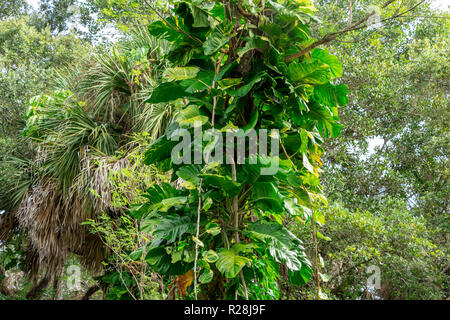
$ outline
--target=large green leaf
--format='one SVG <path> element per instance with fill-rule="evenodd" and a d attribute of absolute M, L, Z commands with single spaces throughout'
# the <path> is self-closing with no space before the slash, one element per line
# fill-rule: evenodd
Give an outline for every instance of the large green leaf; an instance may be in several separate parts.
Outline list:
<path fill-rule="evenodd" d="M 270 182 L 255 182 L 252 187 L 252 194 L 251 199 L 255 202 L 256 206 L 265 211 L 269 211 L 279 213 L 283 212 L 282 201 L 281 196 L 278 192 L 274 185 Z"/>
<path fill-rule="evenodd" d="M 129 254 L 130 259 L 134 261 L 138 261 L 142 259 L 141 258 L 145 248 L 145 246 L 134 251 Z"/>
<path fill-rule="evenodd" d="M 308 105 L 310 109 L 308 115 L 311 120 L 317 120 L 317 128 L 321 136 L 330 137 L 334 137 L 340 134 L 340 132 L 342 125 L 337 121 L 337 117 L 333 114 L 332 109 L 321 105 L 314 101 Z"/>
<path fill-rule="evenodd" d="M 146 255 L 145 260 L 151 265 L 159 272 L 163 274 L 167 272 L 170 267 L 171 263 L 171 259 L 169 255 L 167 253 L 164 247 L 157 247 L 149 250 Z"/>
<path fill-rule="evenodd" d="M 144 102 L 154 104 L 161 103 L 165 103 L 186 97 L 188 94 L 183 89 L 178 82 L 165 82 L 154 88 L 150 97 Z"/>
<path fill-rule="evenodd" d="M 198 165 L 184 165 L 177 171 L 176 172 L 177 176 L 183 179 L 184 180 L 189 182 L 196 186 L 198 186 L 198 185 L 200 181 L 199 174 L 200 174 L 200 170 Z"/>
<path fill-rule="evenodd" d="M 210 23 L 208 17 L 209 16 L 207 11 L 200 7 L 192 3 L 189 3 L 189 4 L 194 21 L 192 25 L 192 27 L 198 28 L 205 27 L 209 27 Z"/>
<path fill-rule="evenodd" d="M 179 191 L 173 187 L 168 183 L 163 183 L 160 185 L 155 184 L 155 185 L 147 189 L 145 194 L 144 195 L 149 201 L 149 203 L 154 205 L 155 204 L 159 203 L 165 199 L 175 197 L 179 195 Z"/>
<path fill-rule="evenodd" d="M 330 107 L 345 106 L 348 102 L 347 94 L 348 92 L 347 86 L 345 84 L 341 84 L 337 86 L 332 85 L 331 83 L 328 83 L 324 85 L 319 85 L 314 87 L 314 98 L 320 103 L 326 106 Z"/>
<path fill-rule="evenodd" d="M 342 64 L 341 63 L 337 57 L 329 53 L 325 50 L 319 48 L 315 48 L 311 53 L 312 58 L 316 59 L 329 66 L 333 78 L 337 78 L 342 76 L 343 72 Z"/>
<path fill-rule="evenodd" d="M 199 106 L 195 105 L 189 105 L 189 106 L 181 110 L 177 116 L 175 120 L 176 122 L 180 124 L 180 126 L 187 127 L 191 127 L 195 125 L 193 124 L 199 124 L 203 125 L 209 121 L 209 117 L 205 115 L 205 113 L 201 110 Z"/>
<path fill-rule="evenodd" d="M 289 65 L 288 69 L 288 73 L 289 79 L 293 82 L 297 82 L 305 84 L 314 84 L 312 85 L 325 84 L 330 80 L 331 76 L 328 65 L 324 64 L 316 60 L 310 63 L 303 62 L 301 63 L 293 62 Z"/>
<path fill-rule="evenodd" d="M 228 94 L 236 99 L 246 96 L 248 94 L 255 84 L 263 80 L 266 75 L 264 71 L 253 76 L 250 80 L 246 82 L 246 84 L 238 88 L 239 89 L 227 90 Z"/>
<path fill-rule="evenodd" d="M 196 77 L 200 69 L 197 67 L 173 67 L 175 68 L 170 68 L 166 69 L 163 75 L 163 77 L 169 81 L 178 80 L 182 80 L 191 79 Z"/>
<path fill-rule="evenodd" d="M 144 156 L 144 163 L 147 165 L 153 164 L 156 162 L 170 158 L 172 150 L 179 142 L 168 139 L 166 135 L 163 135 L 152 143 L 145 153 Z"/>
<path fill-rule="evenodd" d="M 251 50 L 263 48 L 267 47 L 269 44 L 268 39 L 260 36 L 254 36 L 247 40 L 247 41 L 244 47 L 239 49 L 237 52 L 239 56 L 240 57 L 241 57 L 247 52 Z"/>
<path fill-rule="evenodd" d="M 349 90 L 346 84 L 339 84 L 339 85 L 335 87 L 337 100 L 339 106 L 346 106 L 348 103 L 349 102 L 348 97 Z"/>
<path fill-rule="evenodd" d="M 278 223 L 274 222 L 269 222 L 261 220 L 252 224 L 249 229 L 251 235 L 255 238 L 263 241 L 270 240 L 275 240 L 283 244 L 284 246 L 291 247 L 294 245 L 295 236 L 291 235 L 283 226 Z"/>
<path fill-rule="evenodd" d="M 259 221 L 251 225 L 249 234 L 253 238 L 264 242 L 269 245 L 268 249 L 270 254 L 277 262 L 286 263 L 286 266 L 291 270 L 296 271 L 302 269 L 303 251 L 302 253 L 303 248 L 299 239 L 298 239 L 290 232 L 278 223 L 274 222 Z"/>
<path fill-rule="evenodd" d="M 182 236 L 186 233 L 193 233 L 195 229 L 195 223 L 190 216 L 182 216 L 175 214 L 165 215 L 165 216 L 157 226 L 156 230 L 154 232 L 154 237 L 158 239 L 166 239 L 168 243 L 172 243 L 176 241 L 181 240 Z"/>
<path fill-rule="evenodd" d="M 238 85 L 242 82 L 242 78 L 224 78 L 226 79 L 219 80 L 218 83 L 221 89 L 224 90 Z"/>
<path fill-rule="evenodd" d="M 213 277 L 214 274 L 212 270 L 208 269 L 203 269 L 200 273 L 198 281 L 203 284 L 206 284 L 212 281 Z"/>
<path fill-rule="evenodd" d="M 211 55 L 218 51 L 221 48 L 229 41 L 230 37 L 231 36 L 225 36 L 217 29 L 214 30 L 214 31 L 210 33 L 203 45 L 205 55 Z"/>
<path fill-rule="evenodd" d="M 179 82 L 185 92 L 190 93 L 201 92 L 209 88 L 212 84 L 215 75 L 214 71 L 200 71 L 195 78 L 183 80 Z"/>
<path fill-rule="evenodd" d="M 207 262 L 212 263 L 216 262 L 219 258 L 219 255 L 213 250 L 209 250 L 203 253 L 203 257 Z"/>
<path fill-rule="evenodd" d="M 314 168 L 312 164 L 310 162 L 308 158 L 307 153 L 303 153 L 302 156 L 302 163 L 303 165 L 309 172 L 314 173 Z"/>
<path fill-rule="evenodd" d="M 311 279 L 312 275 L 312 271 L 310 267 L 305 265 L 299 270 L 295 271 L 289 271 L 289 275 L 288 276 L 289 282 L 293 284 L 293 285 L 300 286 L 306 284 Z"/>
<path fill-rule="evenodd" d="M 181 205 L 187 202 L 187 197 L 183 196 L 179 196 L 181 197 L 173 197 L 165 199 L 164 198 L 161 202 L 161 207 L 157 210 L 161 212 L 166 212 L 171 208 L 175 206 Z"/>
<path fill-rule="evenodd" d="M 230 278 L 234 278 L 240 272 L 247 262 L 250 262 L 251 260 L 245 257 L 239 255 L 232 249 L 222 249 L 218 254 L 219 257 L 216 263 L 217 268 L 225 277 Z"/>
<path fill-rule="evenodd" d="M 150 34 L 155 37 L 160 39 L 164 39 L 172 42 L 179 38 L 182 34 L 175 30 L 174 30 L 170 27 L 164 22 L 160 20 L 157 21 L 149 25 L 148 29 Z"/>
<path fill-rule="evenodd" d="M 142 196 L 149 200 L 140 206 L 133 206 L 129 213 L 134 217 L 139 218 L 144 217 L 148 215 L 157 211 L 166 212 L 172 207 L 185 203 L 187 199 L 185 196 L 180 196 L 180 192 L 167 183 L 163 183 L 160 185 L 155 185 L 149 188 Z M 154 224 L 149 222 L 144 219 L 143 222 L 147 231 L 151 229 Z"/>
<path fill-rule="evenodd" d="M 236 196 L 239 192 L 241 188 L 240 184 L 232 180 L 232 178 L 228 176 L 224 176 L 216 174 L 202 174 L 198 176 L 203 179 L 203 185 L 206 186 L 213 186 L 219 189 L 223 190 L 227 193 L 232 197 Z"/>

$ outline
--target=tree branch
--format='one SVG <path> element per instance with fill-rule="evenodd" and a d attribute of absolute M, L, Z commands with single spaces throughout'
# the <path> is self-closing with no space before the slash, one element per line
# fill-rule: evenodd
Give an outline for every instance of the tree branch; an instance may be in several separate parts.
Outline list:
<path fill-rule="evenodd" d="M 284 60 L 285 62 L 289 62 L 298 58 L 309 52 L 315 48 L 321 45 L 332 41 L 338 37 L 339 35 L 344 34 L 357 29 L 361 28 L 362 23 L 363 24 L 371 17 L 376 13 L 373 11 L 368 14 L 363 18 L 356 22 L 339 31 L 331 33 L 325 36 L 321 39 L 315 42 L 303 49 L 296 53 L 286 57 Z M 381 6 L 382 9 L 385 8 L 397 0 L 389 0 Z"/>
<path fill-rule="evenodd" d="M 92 286 L 88 288 L 88 289 L 81 299 L 82 300 L 89 300 L 92 295 L 96 292 L 101 289 L 101 288 L 99 284 L 96 284 Z"/>

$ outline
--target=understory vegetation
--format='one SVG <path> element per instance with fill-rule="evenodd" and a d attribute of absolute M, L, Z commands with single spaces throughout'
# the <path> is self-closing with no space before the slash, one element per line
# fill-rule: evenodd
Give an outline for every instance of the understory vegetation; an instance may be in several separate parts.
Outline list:
<path fill-rule="evenodd" d="M 119 300 L 167 299 L 208 300 L 241 299 L 253 300 L 304 299 L 446 299 L 449 295 L 449 222 L 448 213 L 449 175 L 449 17 L 447 9 L 436 9 L 431 1 L 232 0 L 216 1 L 182 0 L 40 0 L 37 9 L 24 0 L 2 1 L 0 9 L 0 299 L 96 299 Z"/>

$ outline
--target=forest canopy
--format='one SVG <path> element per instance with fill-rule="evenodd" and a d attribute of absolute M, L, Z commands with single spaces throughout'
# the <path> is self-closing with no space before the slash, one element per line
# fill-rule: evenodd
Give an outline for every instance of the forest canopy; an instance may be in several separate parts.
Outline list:
<path fill-rule="evenodd" d="M 449 295 L 449 250 L 448 185 L 449 130 L 449 12 L 430 0 L 389 1 L 235 0 L 213 1 L 185 0 L 45 0 L 33 1 L 1 1 L 0 16 L 0 299 L 212 300 L 401 299 L 446 299 Z"/>

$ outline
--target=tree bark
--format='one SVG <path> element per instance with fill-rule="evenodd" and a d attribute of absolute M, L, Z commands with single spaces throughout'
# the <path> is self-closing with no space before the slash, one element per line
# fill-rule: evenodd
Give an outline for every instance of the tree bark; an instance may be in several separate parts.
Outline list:
<path fill-rule="evenodd" d="M 98 284 L 91 286 L 84 295 L 81 300 L 89 300 L 92 295 L 96 292 L 101 289 L 100 285 Z"/>
<path fill-rule="evenodd" d="M 26 295 L 26 298 L 29 299 L 37 299 L 41 296 L 44 289 L 47 288 L 50 282 L 51 278 L 49 275 L 45 275 L 39 282 L 39 283 L 34 286 L 33 287 Z"/>

